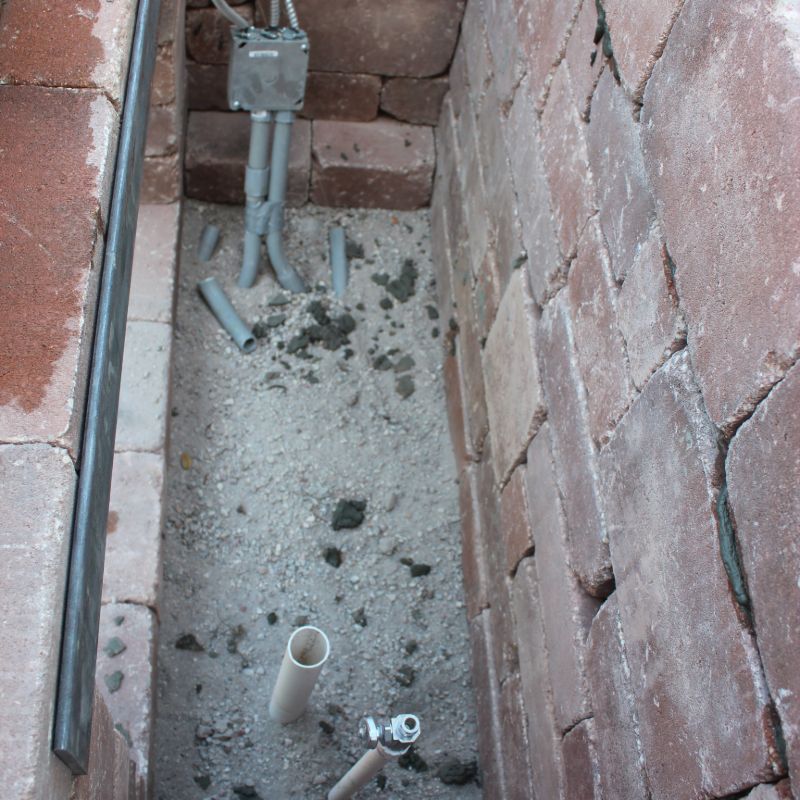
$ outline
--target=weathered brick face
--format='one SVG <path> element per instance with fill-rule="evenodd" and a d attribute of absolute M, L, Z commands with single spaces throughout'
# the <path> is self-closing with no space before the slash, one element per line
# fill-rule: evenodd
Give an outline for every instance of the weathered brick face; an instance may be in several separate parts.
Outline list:
<path fill-rule="evenodd" d="M 769 0 L 716 3 L 711 0 L 468 0 L 436 141 L 438 173 L 433 218 L 443 308 L 455 307 L 457 356 L 447 355 L 445 373 L 454 446 L 465 466 L 461 488 L 468 613 L 473 617 L 482 723 L 516 747 L 483 740 L 487 797 L 612 800 L 740 797 L 800 799 L 798 563 L 800 384 L 800 237 L 797 168 L 800 158 L 798 15 L 791 3 Z"/>
<path fill-rule="evenodd" d="M 295 136 L 296 163 L 307 173 L 313 157 L 314 166 L 310 196 L 308 175 L 294 174 L 294 202 L 349 207 L 416 208 L 430 204 L 434 161 L 432 128 L 439 118 L 464 7 L 464 0 L 404 0 L 388 3 L 378 0 L 355 0 L 333 8 L 326 0 L 296 0 L 299 23 L 309 36 L 309 67 L 304 104 L 298 115 L 312 121 L 306 135 Z M 227 83 L 231 43 L 230 24 L 209 2 L 189 2 L 185 17 L 185 43 L 189 121 L 187 192 L 190 196 L 217 202 L 243 202 L 243 163 L 247 153 L 248 114 L 228 110 Z M 244 19 L 257 26 L 267 26 L 270 10 L 269 0 L 241 0 L 234 5 Z M 162 194 L 167 194 L 180 175 L 164 155 L 148 167 Z M 170 72 L 158 69 L 156 98 L 170 97 Z M 218 113 L 212 138 L 207 112 Z M 231 136 L 221 132 L 230 128 L 236 144 L 233 154 Z M 336 146 L 334 155 L 325 151 Z"/>

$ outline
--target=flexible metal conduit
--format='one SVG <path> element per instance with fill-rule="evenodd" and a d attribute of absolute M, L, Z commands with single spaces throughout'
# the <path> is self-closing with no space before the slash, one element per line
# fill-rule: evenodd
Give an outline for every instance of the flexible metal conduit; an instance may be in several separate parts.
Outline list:
<path fill-rule="evenodd" d="M 129 291 L 151 84 L 155 60 L 160 0 L 139 0 L 122 116 L 96 318 L 71 542 L 52 750 L 76 774 L 86 773 L 88 763 L 107 521 Z"/>
<path fill-rule="evenodd" d="M 225 0 L 212 0 L 213 4 L 234 27 L 239 28 L 249 28 L 249 23 L 243 17 L 231 8 Z"/>

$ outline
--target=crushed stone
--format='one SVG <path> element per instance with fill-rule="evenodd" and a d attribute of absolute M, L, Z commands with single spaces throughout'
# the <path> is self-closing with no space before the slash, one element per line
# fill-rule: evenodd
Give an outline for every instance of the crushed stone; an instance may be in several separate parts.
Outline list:
<path fill-rule="evenodd" d="M 356 729 L 363 714 L 417 713 L 423 732 L 417 746 L 399 763 L 392 764 L 357 797 L 390 800 L 475 800 L 482 796 L 475 772 L 455 771 L 451 765 L 476 763 L 476 721 L 462 589 L 456 474 L 447 427 L 441 369 L 441 342 L 433 338 L 435 297 L 427 212 L 396 212 L 305 208 L 287 213 L 287 253 L 313 291 L 300 297 L 287 294 L 263 271 L 252 290 L 235 286 L 241 254 L 242 208 L 185 203 L 174 351 L 171 434 L 168 464 L 156 734 L 156 796 L 159 800 L 320 799 L 363 752 Z M 293 725 L 280 726 L 268 717 L 269 699 L 289 635 L 300 624 L 316 624 L 330 636 L 331 652 L 305 714 Z M 241 354 L 204 306 L 195 289 L 198 280 L 215 275 L 242 316 L 261 335 L 253 354 Z M 332 224 L 346 228 L 351 279 L 341 301 L 329 291 L 328 230 Z M 220 242 L 211 262 L 198 263 L 195 244 L 206 223 L 220 227 Z M 354 499 L 365 504 L 358 528 L 332 527 L 337 504 Z M 378 356 L 385 355 L 394 369 L 373 369 Z M 408 563 L 432 570 L 413 578 Z"/>

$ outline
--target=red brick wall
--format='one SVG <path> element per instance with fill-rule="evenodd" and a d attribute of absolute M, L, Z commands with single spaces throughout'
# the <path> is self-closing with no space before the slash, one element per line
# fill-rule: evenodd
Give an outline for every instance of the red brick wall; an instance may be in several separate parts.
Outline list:
<path fill-rule="evenodd" d="M 439 124 L 432 218 L 441 312 L 450 322 L 444 365 L 452 436 L 460 470 L 465 587 L 479 707 L 483 777 L 487 798 L 700 798 L 745 796 L 800 798 L 800 371 L 800 346 L 800 42 L 797 11 L 778 0 L 604 0 L 468 0 Z"/>
<path fill-rule="evenodd" d="M 311 41 L 310 66 L 304 107 L 295 128 L 289 178 L 289 202 L 297 206 L 307 200 L 324 205 L 411 208 L 427 205 L 430 199 L 434 154 L 431 126 L 436 124 L 447 87 L 447 75 L 459 30 L 465 0 L 359 0 L 331 5 L 327 0 L 295 0 L 298 16 Z M 187 196 L 208 201 L 243 203 L 243 178 L 248 136 L 248 115 L 229 112 L 226 92 L 230 25 L 207 0 L 187 0 L 186 41 L 189 119 L 186 188 Z M 269 12 L 269 0 L 231 3 L 243 17 L 264 26 Z M 387 201 L 373 177 L 376 169 L 385 175 L 387 170 L 398 179 Z M 392 153 L 392 164 L 367 163 L 365 153 L 374 148 Z M 409 155 L 403 142 L 422 140 L 417 152 Z M 335 164 L 328 151 L 335 152 Z"/>

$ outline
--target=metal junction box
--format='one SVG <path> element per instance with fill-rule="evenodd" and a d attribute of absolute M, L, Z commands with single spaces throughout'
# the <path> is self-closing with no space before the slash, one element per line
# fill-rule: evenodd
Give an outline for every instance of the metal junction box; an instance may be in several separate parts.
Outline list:
<path fill-rule="evenodd" d="M 249 28 L 245 29 L 232 29 L 233 40 L 228 77 L 228 101 L 231 109 L 253 111 L 298 111 L 303 105 L 309 56 L 308 38 L 304 32 L 286 28 Z"/>

